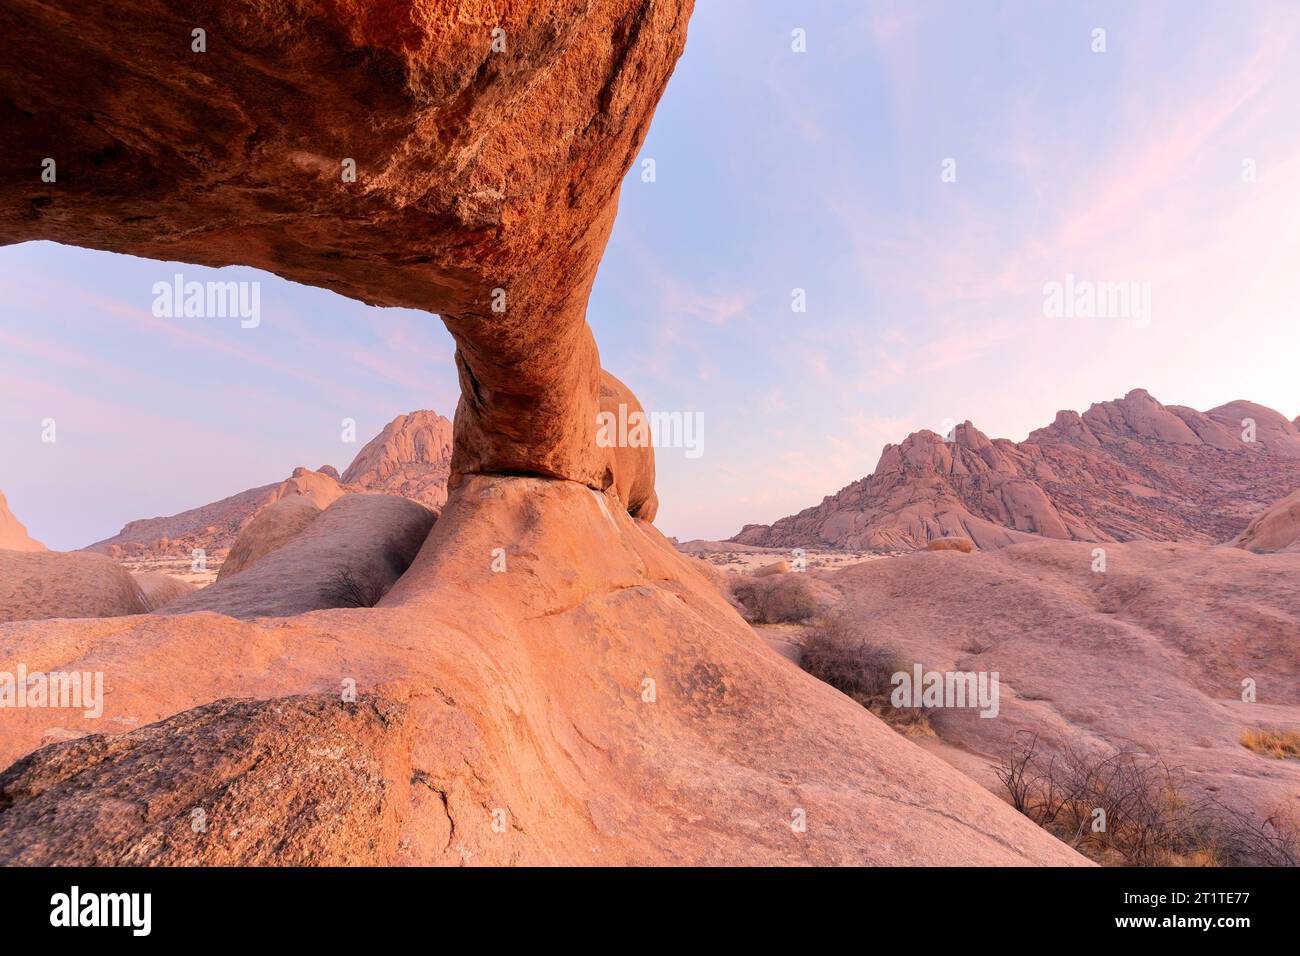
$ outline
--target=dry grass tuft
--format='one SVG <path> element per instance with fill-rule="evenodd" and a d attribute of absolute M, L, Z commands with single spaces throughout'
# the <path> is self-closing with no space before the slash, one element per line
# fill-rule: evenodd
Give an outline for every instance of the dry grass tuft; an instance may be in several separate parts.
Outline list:
<path fill-rule="evenodd" d="M 1300 864 L 1300 826 L 1293 814 L 1281 810 L 1264 820 L 1227 806 L 1209 796 L 1194 798 L 1186 794 L 1183 769 L 1170 767 L 1157 755 L 1130 750 L 1085 749 L 1066 744 L 1045 748 L 1036 733 L 1020 732 L 1010 743 L 996 771 L 1012 806 L 1063 841 L 1102 865 L 1145 866 L 1294 866 Z"/>
<path fill-rule="evenodd" d="M 742 607 L 745 618 L 751 624 L 799 623 L 810 619 L 817 613 L 817 604 L 802 574 L 775 574 L 770 576 L 744 579 L 732 586 L 732 594 Z"/>
<path fill-rule="evenodd" d="M 1277 759 L 1300 758 L 1300 731 L 1266 727 L 1244 732 L 1241 738 L 1242 745 L 1256 753 Z"/>

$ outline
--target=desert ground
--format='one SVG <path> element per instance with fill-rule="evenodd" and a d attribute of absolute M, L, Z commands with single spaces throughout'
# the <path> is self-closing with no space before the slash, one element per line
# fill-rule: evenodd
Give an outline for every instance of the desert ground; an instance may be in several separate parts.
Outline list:
<path fill-rule="evenodd" d="M 858 551 L 821 548 L 782 549 L 745 545 L 727 541 L 706 541 L 698 539 L 675 544 L 678 550 L 707 562 L 720 570 L 735 573 L 752 573 L 768 567 L 789 566 L 802 560 L 802 567 L 806 570 L 846 567 L 866 561 L 876 560 L 906 553 L 902 551 Z"/>

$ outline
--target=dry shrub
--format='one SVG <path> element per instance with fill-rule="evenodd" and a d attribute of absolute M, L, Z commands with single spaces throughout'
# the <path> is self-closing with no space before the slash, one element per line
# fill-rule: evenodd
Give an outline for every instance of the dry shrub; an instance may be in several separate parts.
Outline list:
<path fill-rule="evenodd" d="M 383 582 L 374 577 L 347 567 L 341 567 L 331 576 L 321 590 L 321 595 L 335 607 L 374 607 L 388 591 Z"/>
<path fill-rule="evenodd" d="M 411 563 L 400 549 L 390 544 L 369 564 L 369 559 L 359 567 L 347 565 L 338 568 L 322 587 L 320 594 L 335 607 L 374 607 L 390 591 L 393 582 L 401 578 Z"/>
<path fill-rule="evenodd" d="M 899 732 L 909 736 L 933 736 L 935 732 L 924 708 L 897 708 L 891 703 L 890 696 L 894 688 L 891 678 L 895 673 L 911 670 L 911 665 L 905 662 L 894 652 L 859 638 L 850 620 L 842 614 L 828 614 L 818 619 L 805 635 L 799 663 L 805 671 L 836 688 L 869 710 Z"/>
<path fill-rule="evenodd" d="M 1300 757 L 1300 731 L 1265 727 L 1243 733 L 1241 740 L 1242 745 L 1259 754 L 1280 759 L 1291 757 Z"/>
<path fill-rule="evenodd" d="M 996 771 L 1013 807 L 1094 861 L 1107 865 L 1170 866 L 1258 865 L 1291 867 L 1300 863 L 1300 828 L 1293 817 L 1280 813 L 1263 820 L 1225 805 L 1211 796 L 1188 798 L 1181 768 L 1171 768 L 1158 756 L 1131 750 L 1088 750 L 1064 744 L 1048 752 L 1040 748 L 1039 735 L 1022 731 L 1012 740 Z M 1105 830 L 1093 832 L 1095 811 L 1104 810 Z"/>
<path fill-rule="evenodd" d="M 791 573 L 759 578 L 746 578 L 733 586 L 732 594 L 742 607 L 745 618 L 751 624 L 799 623 L 810 619 L 817 613 L 817 604 L 802 574 Z"/>

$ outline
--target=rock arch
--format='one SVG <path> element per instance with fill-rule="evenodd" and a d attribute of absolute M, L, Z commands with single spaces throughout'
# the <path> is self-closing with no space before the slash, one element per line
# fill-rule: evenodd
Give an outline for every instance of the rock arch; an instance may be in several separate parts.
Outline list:
<path fill-rule="evenodd" d="M 413 307 L 439 313 L 456 340 L 462 397 L 456 414 L 453 483 L 474 472 L 568 478 L 595 487 L 643 488 L 651 454 L 613 457 L 593 441 L 601 386 L 599 355 L 585 317 L 588 295 L 615 216 L 621 178 L 633 161 L 684 42 L 692 0 L 606 0 L 585 4 L 451 0 L 429 3 L 294 0 L 288 3 L 130 0 L 130 18 L 66 0 L 40 4 L 19 0 L 0 9 L 0 115 L 10 145 L 0 157 L 0 244 L 42 239 L 147 257 L 216 266 L 246 264 L 376 305 Z M 624 505 L 652 518 L 651 491 Z M 54 182 L 42 180 L 46 159 L 54 159 Z M 204 29 L 204 51 L 194 50 L 193 30 Z"/>
<path fill-rule="evenodd" d="M 102 713 L 132 720 L 106 728 L 73 713 L 52 729 L 42 708 L 7 709 L 0 744 L 0 785 L 0 863 L 342 864 L 1063 864 L 1084 860 L 961 773 L 904 740 L 859 705 L 768 650 L 709 579 L 644 520 L 655 508 L 650 454 L 596 444 L 596 410 L 636 404 L 624 385 L 604 374 L 583 312 L 620 189 L 684 39 L 690 0 L 519 0 L 504 4 L 475 0 L 121 0 L 109 16 L 66 0 L 10 0 L 0 8 L 0 119 L 15 147 L 0 156 L 0 243 L 40 239 L 207 265 L 248 264 L 366 301 L 439 311 L 455 337 L 463 393 L 455 424 L 453 477 L 462 479 L 411 567 L 377 606 L 244 621 L 213 613 L 0 625 L 0 643 L 13 660 L 42 660 L 50 671 L 107 670 Z M 217 795 L 205 809 L 206 838 L 190 822 L 201 795 Z M 509 573 L 497 573 L 487 557 L 508 542 Z M 42 159 L 56 158 L 57 182 L 41 183 Z M 206 30 L 206 54 L 189 52 L 194 28 Z M 504 30 L 506 53 L 491 54 L 492 30 Z M 614 489 L 627 513 L 589 489 Z M 356 160 L 357 181 L 339 176 L 344 159 Z M 507 311 L 492 311 L 495 289 L 505 289 Z M 499 833 L 486 823 L 501 813 L 511 824 Z"/>

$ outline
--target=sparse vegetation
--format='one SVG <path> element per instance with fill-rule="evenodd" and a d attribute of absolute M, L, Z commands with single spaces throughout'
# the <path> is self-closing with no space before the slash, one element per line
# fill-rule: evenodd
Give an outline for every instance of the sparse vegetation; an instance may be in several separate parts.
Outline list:
<path fill-rule="evenodd" d="M 1259 754 L 1277 759 L 1300 758 L 1300 731 L 1265 727 L 1243 733 L 1241 740 L 1242 745 Z"/>
<path fill-rule="evenodd" d="M 903 661 L 891 650 L 872 644 L 858 637 L 850 620 L 842 614 L 828 614 L 818 618 L 805 636 L 799 665 L 809 673 L 844 693 L 878 716 L 896 730 L 908 736 L 933 736 L 935 732 L 928 715 L 923 708 L 896 708 L 889 699 L 893 689 L 892 674 L 911 670 L 911 665 Z"/>
<path fill-rule="evenodd" d="M 337 607 L 374 607 L 388 590 L 382 582 L 345 566 L 338 569 L 321 589 L 322 596 Z"/>
<path fill-rule="evenodd" d="M 817 604 L 803 576 L 799 574 L 779 574 L 761 578 L 747 578 L 734 585 L 732 590 L 733 596 L 742 606 L 745 618 L 752 624 L 798 623 L 811 619 L 817 612 Z"/>
<path fill-rule="evenodd" d="M 1013 739 L 996 772 L 1013 807 L 1063 841 L 1101 864 L 1150 866 L 1293 865 L 1300 863 L 1300 829 L 1293 815 L 1278 813 L 1263 820 L 1228 807 L 1210 796 L 1193 798 L 1186 795 L 1181 768 L 1171 768 L 1157 755 L 1130 750 L 1089 750 L 1069 745 L 1045 748 L 1037 734 L 1022 731 Z"/>

